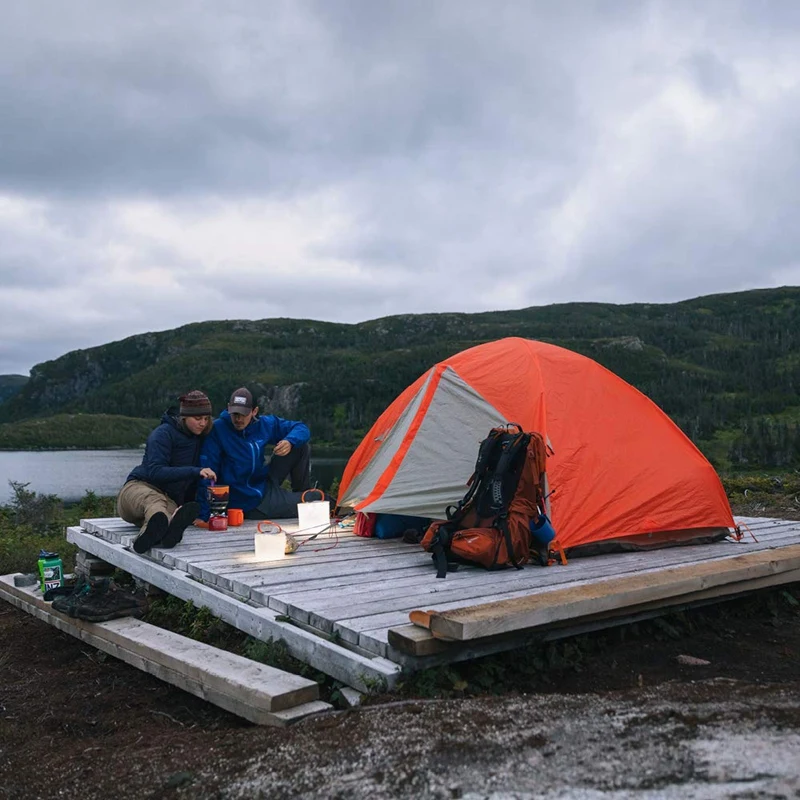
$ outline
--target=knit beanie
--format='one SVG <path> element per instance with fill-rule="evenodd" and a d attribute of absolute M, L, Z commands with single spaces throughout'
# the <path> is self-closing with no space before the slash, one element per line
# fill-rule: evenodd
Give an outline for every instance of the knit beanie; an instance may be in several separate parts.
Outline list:
<path fill-rule="evenodd" d="M 211 416 L 212 410 L 210 401 L 206 394 L 198 390 L 194 390 L 179 398 L 180 402 L 180 408 L 179 412 L 181 416 Z"/>

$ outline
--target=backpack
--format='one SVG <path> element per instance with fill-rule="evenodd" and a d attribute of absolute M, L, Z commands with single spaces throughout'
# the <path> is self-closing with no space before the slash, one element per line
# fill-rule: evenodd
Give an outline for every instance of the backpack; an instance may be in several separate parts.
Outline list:
<path fill-rule="evenodd" d="M 431 523 L 420 545 L 431 554 L 440 579 L 460 562 L 478 564 L 488 569 L 498 569 L 510 566 L 520 569 L 531 560 L 532 551 L 542 565 L 547 563 L 548 551 L 541 552 L 532 539 L 530 525 L 545 515 L 545 464 L 547 453 L 543 437 L 537 432 L 523 432 L 521 426 L 511 423 L 503 427 L 493 428 L 486 439 L 481 442 L 474 472 L 468 482 L 468 491 L 459 503 L 446 509 L 447 521 Z"/>

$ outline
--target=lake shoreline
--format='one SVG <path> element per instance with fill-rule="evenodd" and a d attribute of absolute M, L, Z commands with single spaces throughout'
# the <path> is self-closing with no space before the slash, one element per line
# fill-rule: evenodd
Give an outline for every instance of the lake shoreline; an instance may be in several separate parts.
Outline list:
<path fill-rule="evenodd" d="M 27 490 L 43 496 L 55 495 L 64 503 L 79 502 L 89 491 L 100 497 L 116 496 L 133 468 L 141 463 L 144 450 L 139 448 L 116 448 L 112 449 L 90 449 L 6 450 L 0 451 L 0 506 L 14 498 L 13 484 L 23 485 Z M 338 451 L 323 449 L 312 452 L 312 481 L 327 491 L 336 479 L 341 480 L 347 458 Z"/>
<path fill-rule="evenodd" d="M 80 446 L 58 447 L 33 447 L 29 448 L 9 447 L 0 447 L 0 453 L 12 453 L 16 452 L 23 453 L 50 452 L 108 452 L 138 450 L 143 451 L 145 447 L 144 443 L 134 447 L 120 445 L 103 447 L 95 446 L 90 447 Z M 311 447 L 315 457 L 343 459 L 348 460 L 354 450 L 316 445 Z"/>

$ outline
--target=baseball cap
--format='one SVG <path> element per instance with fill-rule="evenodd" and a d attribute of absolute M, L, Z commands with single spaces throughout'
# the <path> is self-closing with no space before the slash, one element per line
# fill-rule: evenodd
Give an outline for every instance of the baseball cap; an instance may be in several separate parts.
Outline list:
<path fill-rule="evenodd" d="M 228 403 L 228 413 L 248 414 L 253 410 L 253 397 L 250 391 L 244 387 L 240 387 L 233 392 Z"/>

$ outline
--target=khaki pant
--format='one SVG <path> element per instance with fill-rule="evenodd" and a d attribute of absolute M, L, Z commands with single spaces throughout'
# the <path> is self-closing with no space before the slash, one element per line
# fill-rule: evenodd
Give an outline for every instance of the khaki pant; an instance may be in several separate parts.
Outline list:
<path fill-rule="evenodd" d="M 116 501 L 118 515 L 127 522 L 141 526 L 142 532 L 151 518 L 156 512 L 164 512 L 170 520 L 177 507 L 176 503 L 164 492 L 144 482 L 134 480 L 126 483 L 121 490 Z"/>

